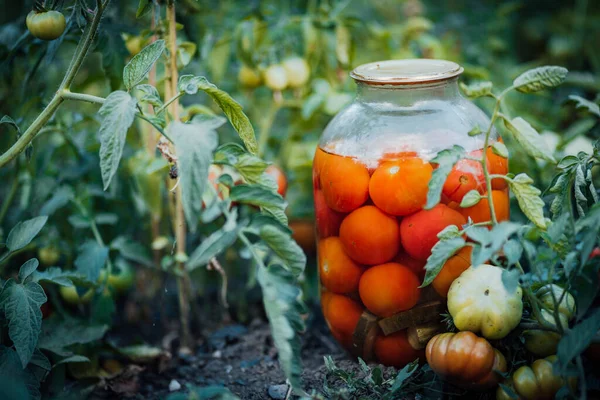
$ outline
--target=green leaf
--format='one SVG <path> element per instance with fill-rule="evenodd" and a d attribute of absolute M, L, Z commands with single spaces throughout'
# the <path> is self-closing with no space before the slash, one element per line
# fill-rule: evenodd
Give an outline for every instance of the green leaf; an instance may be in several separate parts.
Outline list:
<path fill-rule="evenodd" d="M 9 232 L 6 244 L 7 248 L 12 252 L 16 251 L 28 245 L 41 230 L 47 221 L 48 217 L 46 216 L 42 216 L 20 222 Z"/>
<path fill-rule="evenodd" d="M 441 239 L 436 243 L 432 249 L 432 253 L 429 257 L 425 266 L 426 274 L 423 282 L 420 287 L 424 287 L 429 285 L 439 273 L 448 259 L 454 255 L 460 249 L 465 246 L 465 240 L 461 237 L 454 237 L 447 239 Z"/>
<path fill-rule="evenodd" d="M 272 225 L 265 225 L 260 229 L 259 234 L 262 240 L 282 259 L 285 264 L 294 275 L 295 276 L 299 276 L 304 270 L 306 263 L 306 255 L 297 243 L 294 241 L 289 233 L 283 231 L 277 227 Z"/>
<path fill-rule="evenodd" d="M 587 109 L 587 111 L 599 117 L 600 117 L 600 107 L 598 104 L 576 95 L 569 95 L 569 99 L 576 102 L 576 108 L 583 108 Z"/>
<path fill-rule="evenodd" d="M 391 393 L 397 393 L 405 384 L 410 377 L 418 370 L 419 366 L 418 360 L 416 360 L 404 366 L 398 373 L 394 379 L 393 383 L 390 389 Z"/>
<path fill-rule="evenodd" d="M 136 18 L 141 18 L 152 10 L 152 0 L 139 0 L 138 8 L 137 9 L 136 14 Z"/>
<path fill-rule="evenodd" d="M 96 282 L 100 276 L 100 271 L 104 266 L 108 258 L 109 250 L 106 246 L 102 246 L 95 241 L 89 240 L 80 246 L 78 255 L 74 262 L 78 274 L 82 275 L 87 280 L 90 282 Z"/>
<path fill-rule="evenodd" d="M 261 210 L 274 217 L 283 224 L 287 226 L 287 219 L 285 212 L 286 203 L 282 197 L 277 193 L 275 188 L 272 187 L 268 188 L 262 185 L 250 185 L 240 184 L 231 188 L 230 195 L 230 200 L 243 204 L 248 204 L 261 207 Z"/>
<path fill-rule="evenodd" d="M 551 162 L 556 162 L 551 150 L 547 146 L 546 142 L 530 124 L 519 116 L 511 121 L 505 118 L 503 120 L 506 127 L 512 134 L 514 138 L 523 148 L 527 153 L 533 157 L 539 158 Z"/>
<path fill-rule="evenodd" d="M 74 193 L 72 188 L 68 186 L 62 186 L 55 190 L 51 198 L 47 201 L 44 204 L 41 208 L 39 214 L 48 216 L 53 214 L 57 210 L 68 204 L 74 197 Z"/>
<path fill-rule="evenodd" d="M 451 148 L 440 151 L 431 161 L 433 163 L 438 164 L 438 168 L 433 171 L 431 179 L 429 183 L 429 187 L 425 209 L 431 209 L 440 202 L 443 187 L 448 175 L 456 163 L 466 155 L 465 150 L 461 147 L 456 145 Z"/>
<path fill-rule="evenodd" d="M 146 266 L 151 267 L 154 265 L 153 261 L 147 250 L 145 246 L 131 239 L 124 236 L 119 236 L 112 241 L 110 245 L 110 249 L 116 250 L 120 253 L 123 258 L 136 262 Z"/>
<path fill-rule="evenodd" d="M 12 126 L 17 132 L 18 136 L 22 135 L 19 127 L 15 121 L 9 116 L 8 115 L 4 115 L 0 120 L 0 125 L 5 124 Z"/>
<path fill-rule="evenodd" d="M 141 84 L 135 87 L 137 90 L 143 93 L 143 94 L 139 100 L 140 102 L 144 102 L 149 104 L 155 107 L 161 107 L 163 104 L 158 91 L 154 86 L 147 84 Z"/>
<path fill-rule="evenodd" d="M 233 244 L 237 239 L 237 229 L 224 229 L 227 227 L 223 227 L 213 233 L 202 241 L 200 245 L 194 250 L 186 264 L 186 269 L 190 271 L 203 266 L 207 265 L 212 258 L 217 256 Z"/>
<path fill-rule="evenodd" d="M 494 226 L 491 231 L 484 227 L 472 226 L 466 229 L 466 234 L 470 239 L 479 244 L 479 246 L 474 246 L 472 254 L 472 265 L 479 265 L 491 259 L 493 255 L 497 254 L 504 245 L 511 235 L 515 234 L 520 229 L 521 225 L 519 224 L 507 221 L 503 221 Z"/>
<path fill-rule="evenodd" d="M 254 130 L 248 118 L 244 113 L 240 104 L 235 101 L 231 96 L 211 83 L 205 77 L 198 77 L 190 75 L 184 75 L 180 77 L 178 85 L 179 90 L 190 94 L 194 94 L 201 90 L 210 95 L 223 111 L 232 125 L 236 130 L 250 153 L 257 154 L 258 150 L 258 145 L 255 137 Z"/>
<path fill-rule="evenodd" d="M 483 132 L 479 126 L 480 125 L 477 125 L 473 127 L 468 133 L 469 136 L 474 137 L 472 136 L 477 136 L 483 133 Z"/>
<path fill-rule="evenodd" d="M 504 144 L 504 143 L 497 141 L 499 142 L 495 142 L 492 146 L 492 152 L 497 155 L 504 158 L 508 158 L 509 157 L 509 153 L 507 148 Z"/>
<path fill-rule="evenodd" d="M 100 166 L 104 190 L 107 189 L 113 177 L 117 170 L 122 155 L 128 129 L 132 124 L 135 116 L 137 100 L 128 93 L 123 91 L 115 91 L 108 96 L 99 111 L 101 117 L 100 134 Z"/>
<path fill-rule="evenodd" d="M 39 337 L 38 348 L 47 350 L 59 355 L 69 356 L 73 353 L 66 348 L 76 344 L 84 344 L 100 340 L 108 330 L 108 325 L 89 325 L 83 321 L 73 319 L 63 320 L 56 318 L 45 320 L 41 335 Z"/>
<path fill-rule="evenodd" d="M 221 146 L 216 150 L 214 162 L 217 164 L 225 164 L 234 167 L 248 183 L 260 183 L 262 180 L 263 174 L 269 163 L 263 160 L 259 157 L 248 153 L 243 147 L 236 143 L 228 143 Z"/>
<path fill-rule="evenodd" d="M 52 368 L 52 366 L 49 359 L 40 350 L 36 348 L 34 352 L 30 361 L 29 365 L 34 365 L 46 371 L 50 371 Z"/>
<path fill-rule="evenodd" d="M 154 64 L 159 58 L 165 50 L 165 44 L 164 40 L 156 40 L 156 41 L 143 48 L 140 52 L 133 57 L 125 67 L 123 71 L 123 81 L 127 90 L 130 90 L 141 82 L 146 76 Z"/>
<path fill-rule="evenodd" d="M 558 345 L 557 351 L 558 361 L 558 367 L 562 374 L 566 373 L 569 364 L 588 347 L 597 333 L 600 329 L 600 309 L 596 309 L 590 316 L 575 326 L 571 329 L 567 330 L 565 334 L 561 339 Z"/>
<path fill-rule="evenodd" d="M 32 281 L 37 282 L 45 281 L 53 283 L 62 286 L 68 287 L 74 285 L 74 280 L 79 281 L 86 279 L 84 276 L 71 270 L 64 271 L 58 267 L 50 267 L 43 271 L 35 271 L 32 275 Z"/>
<path fill-rule="evenodd" d="M 202 198 L 208 178 L 208 170 L 212 160 L 212 152 L 216 149 L 218 138 L 210 123 L 200 123 L 196 122 L 187 124 L 176 121 L 170 124 L 168 128 L 169 134 L 175 145 L 177 156 L 177 162 L 182 190 L 182 195 L 183 206 L 187 222 L 192 232 L 196 229 L 202 208 Z"/>
<path fill-rule="evenodd" d="M 325 102 L 328 97 L 324 94 L 317 92 L 315 92 L 308 96 L 302 105 L 301 115 L 304 120 L 308 120 L 312 117 L 316 110 L 318 110 Z"/>
<path fill-rule="evenodd" d="M 461 201 L 460 206 L 462 208 L 466 208 L 471 207 L 475 205 L 480 201 L 482 196 L 481 195 L 477 190 L 470 190 L 470 191 L 466 193 Z"/>
<path fill-rule="evenodd" d="M 542 229 L 546 228 L 546 222 L 543 211 L 544 207 L 544 203 L 540 196 L 541 191 L 532 185 L 533 181 L 527 174 L 521 173 L 508 182 L 511 190 L 517 199 L 519 206 L 525 215 L 537 226 Z"/>
<path fill-rule="evenodd" d="M 85 363 L 90 362 L 89 358 L 82 355 L 73 355 L 64 358 L 54 364 L 52 367 L 53 368 L 57 366 L 62 364 L 75 363 Z"/>
<path fill-rule="evenodd" d="M 503 249 L 504 254 L 507 259 L 508 265 L 515 265 L 519 261 L 521 257 L 523 252 L 523 248 L 519 241 L 514 239 L 510 239 L 504 244 Z"/>
<path fill-rule="evenodd" d="M 517 77 L 513 82 L 515 89 L 524 93 L 533 93 L 548 88 L 552 88 L 561 84 L 565 79 L 568 73 L 568 69 L 557 66 L 543 66 L 526 71 Z"/>
<path fill-rule="evenodd" d="M 21 283 L 25 283 L 27 279 L 28 278 L 36 271 L 39 265 L 39 261 L 37 259 L 33 258 L 25 262 L 21 267 L 19 271 L 18 278 Z"/>
<path fill-rule="evenodd" d="M 508 293 L 514 293 L 519 285 L 519 278 L 521 274 L 519 270 L 515 269 L 510 270 L 503 269 L 501 277 L 503 284 Z"/>
<path fill-rule="evenodd" d="M 467 97 L 476 98 L 485 96 L 489 96 L 492 92 L 493 85 L 492 82 L 486 81 L 481 82 L 477 82 L 467 85 L 461 82 L 459 85 Z"/>
<path fill-rule="evenodd" d="M 36 347 L 41 328 L 42 316 L 40 307 L 48 300 L 42 288 L 38 283 L 32 282 L 28 282 L 24 284 L 18 284 L 15 280 L 9 279 L 0 295 L 0 304 L 4 310 L 4 314 L 8 320 L 8 333 L 15 347 L 23 368 L 26 367 L 30 360 Z"/>
<path fill-rule="evenodd" d="M 266 313 L 270 323 L 273 340 L 278 351 L 279 363 L 292 387 L 299 389 L 301 385 L 300 379 L 301 371 L 301 362 L 300 341 L 297 333 L 304 329 L 304 323 L 301 317 L 303 306 L 300 302 L 301 291 L 294 278 L 290 272 L 278 265 L 273 265 L 267 268 L 258 268 L 258 280 L 263 292 L 263 301 Z"/>
<path fill-rule="evenodd" d="M 40 384 L 35 375 L 28 369 L 24 369 L 20 361 L 18 354 L 11 348 L 0 344 L 0 398 L 5 399 L 26 400 L 39 400 L 41 396 L 39 388 Z"/>

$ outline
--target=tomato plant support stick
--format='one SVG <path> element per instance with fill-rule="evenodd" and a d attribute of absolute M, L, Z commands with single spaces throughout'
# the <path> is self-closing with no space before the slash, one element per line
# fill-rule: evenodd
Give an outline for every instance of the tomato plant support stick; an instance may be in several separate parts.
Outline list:
<path fill-rule="evenodd" d="M 178 285 L 178 297 L 180 312 L 181 334 L 181 351 L 186 352 L 190 352 L 193 345 L 190 329 L 190 287 L 189 276 L 186 271 L 184 263 L 181 258 L 185 256 L 186 252 L 186 229 L 185 218 L 183 208 L 181 187 L 177 186 L 175 193 L 175 200 L 174 223 L 176 242 L 176 252 L 177 268 L 180 274 L 177 279 Z M 168 64 L 169 78 L 166 83 L 168 89 L 165 94 L 169 97 L 174 96 L 177 92 L 177 83 L 178 79 L 177 62 L 176 25 L 175 2 L 172 0 L 167 3 L 168 39 L 168 45 L 170 56 Z M 177 95 L 169 106 L 171 115 L 175 121 L 179 121 L 179 103 Z"/>

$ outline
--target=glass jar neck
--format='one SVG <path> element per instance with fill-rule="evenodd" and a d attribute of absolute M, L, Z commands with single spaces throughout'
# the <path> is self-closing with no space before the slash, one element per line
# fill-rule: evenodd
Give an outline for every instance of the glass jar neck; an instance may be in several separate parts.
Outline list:
<path fill-rule="evenodd" d="M 409 107 L 417 102 L 430 100 L 447 101 L 451 101 L 460 97 L 460 93 L 458 87 L 458 78 L 454 78 L 439 82 L 419 84 L 403 85 L 373 85 L 361 82 L 357 82 L 357 100 L 361 102 L 370 103 L 391 103 L 398 106 Z"/>

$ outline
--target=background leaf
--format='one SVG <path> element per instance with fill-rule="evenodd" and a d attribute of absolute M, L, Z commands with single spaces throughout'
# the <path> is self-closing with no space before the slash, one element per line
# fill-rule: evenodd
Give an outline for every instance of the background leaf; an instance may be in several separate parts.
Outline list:
<path fill-rule="evenodd" d="M 301 361 L 300 356 L 300 342 L 297 332 L 304 329 L 304 323 L 300 314 L 303 306 L 300 300 L 301 292 L 290 272 L 278 265 L 273 265 L 268 268 L 258 268 L 258 280 L 263 292 L 263 301 L 266 313 L 270 323 L 273 340 L 278 350 L 279 363 L 290 383 L 295 388 L 300 388 Z"/>
<path fill-rule="evenodd" d="M 117 170 L 122 154 L 128 129 L 132 124 L 135 116 L 137 100 L 125 91 L 115 91 L 108 96 L 99 111 L 101 117 L 100 136 L 100 167 L 105 191 L 108 187 L 113 177 Z"/>
<path fill-rule="evenodd" d="M 467 85 L 462 82 L 459 84 L 465 95 L 472 98 L 476 98 L 489 95 L 491 93 L 493 85 L 492 82 L 486 81 L 477 82 Z"/>
<path fill-rule="evenodd" d="M 32 219 L 20 222 L 9 232 L 6 244 L 9 250 L 14 252 L 28 245 L 41 230 L 47 221 L 48 217 L 46 216 L 41 216 Z"/>
<path fill-rule="evenodd" d="M 582 97 L 575 95 L 569 95 L 569 99 L 576 102 L 576 107 L 579 108 L 583 108 L 587 109 L 587 111 L 599 117 L 600 117 L 600 106 L 597 104 Z"/>
<path fill-rule="evenodd" d="M 0 303 L 8 320 L 8 333 L 15 347 L 23 368 L 26 367 L 30 360 L 36 347 L 41 328 L 42 315 L 40 307 L 48 300 L 41 286 L 37 283 L 33 282 L 29 282 L 25 284 L 19 284 L 11 279 L 6 284 L 0 295 Z"/>
<path fill-rule="evenodd" d="M 265 225 L 260 230 L 260 237 L 284 262 L 289 269 L 295 276 L 299 276 L 304 270 L 306 263 L 306 256 L 298 244 L 294 241 L 289 233 L 285 232 L 273 225 Z"/>
<path fill-rule="evenodd" d="M 198 90 L 202 90 L 209 94 L 224 112 L 232 125 L 236 130 L 250 153 L 257 154 L 258 150 L 258 146 L 252 125 L 247 117 L 242 110 L 242 106 L 238 103 L 227 93 L 221 90 L 211 83 L 204 77 L 198 77 L 190 75 L 184 75 L 180 77 L 178 85 L 179 91 L 184 91 L 189 94 L 195 94 Z"/>
<path fill-rule="evenodd" d="M 154 64 L 162 54 L 165 48 L 165 44 L 164 40 L 157 40 L 144 48 L 130 60 L 123 70 L 123 81 L 128 91 L 141 82 L 148 73 Z"/>
<path fill-rule="evenodd" d="M 515 89 L 524 93 L 530 93 L 539 91 L 548 88 L 552 88 L 561 84 L 565 79 L 568 73 L 568 69 L 558 66 L 543 66 L 526 71 L 517 77 L 513 82 Z"/>
<path fill-rule="evenodd" d="M 577 325 L 567 331 L 558 344 L 557 352 L 559 367 L 560 371 L 564 374 L 569 364 L 589 346 L 594 337 L 600 329 L 600 309 L 596 309 L 590 316 Z"/>
<path fill-rule="evenodd" d="M 25 262 L 21 267 L 19 271 L 18 277 L 20 282 L 24 283 L 31 274 L 35 272 L 39 265 L 39 261 L 37 259 L 33 258 Z"/>
<path fill-rule="evenodd" d="M 511 180 L 509 184 L 511 190 L 517 199 L 519 206 L 525 215 L 537 226 L 542 229 L 545 229 L 547 224 L 543 213 L 544 203 L 540 196 L 541 191 L 532 185 L 533 181 L 527 174 L 521 173 Z"/>
<path fill-rule="evenodd" d="M 512 120 L 504 119 L 504 123 L 507 128 L 512 134 L 514 138 L 528 154 L 534 157 L 542 159 L 550 162 L 555 163 L 556 161 L 546 142 L 530 124 L 521 117 L 517 117 Z"/>
<path fill-rule="evenodd" d="M 179 171 L 183 205 L 186 218 L 191 231 L 194 232 L 197 226 L 202 206 L 202 198 L 208 177 L 208 170 L 213 158 L 211 153 L 217 148 L 217 135 L 210 124 L 196 122 L 188 124 L 173 122 L 168 127 L 169 135 L 175 144 L 177 156 L 177 163 Z"/>
<path fill-rule="evenodd" d="M 90 240 L 80 246 L 78 255 L 74 262 L 77 272 L 90 282 L 95 282 L 99 279 L 100 271 L 104 266 L 108 258 L 109 250 L 106 246 L 102 246 L 95 241 Z"/>

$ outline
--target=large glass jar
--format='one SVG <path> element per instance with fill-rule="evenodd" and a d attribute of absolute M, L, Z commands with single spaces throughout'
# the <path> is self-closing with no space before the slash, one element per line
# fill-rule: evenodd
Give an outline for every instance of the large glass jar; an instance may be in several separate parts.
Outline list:
<path fill-rule="evenodd" d="M 464 195 L 472 189 L 487 194 L 482 165 L 474 158 L 481 158 L 485 135 L 468 135 L 474 128 L 487 129 L 490 121 L 483 112 L 460 94 L 457 82 L 463 69 L 454 62 L 422 59 L 377 62 L 360 66 L 351 73 L 357 84 L 357 95 L 354 101 L 333 118 L 325 130 L 315 155 L 313 171 L 314 195 L 318 240 L 318 259 L 323 313 L 334 337 L 354 355 L 398 368 L 422 356 L 426 341 L 441 328 L 440 315 L 447 308 L 445 299 L 451 282 L 470 265 L 470 247 L 461 250 L 448 260 L 432 285 L 419 289 L 425 273 L 424 267 L 439 232 L 449 225 L 463 226 L 470 218 L 474 223 L 490 220 L 489 203 L 483 199 L 473 207 L 463 208 L 459 206 Z M 437 164 L 430 162 L 439 151 L 461 145 L 472 158 L 458 161 L 444 184 L 441 203 L 425 211 L 429 180 Z M 509 211 L 508 190 L 504 180 L 494 178 L 492 196 L 498 220 L 507 220 Z M 487 149 L 487 167 L 492 174 L 507 174 L 507 160 Z M 490 136 L 490 144 L 499 139 L 495 131 Z"/>

